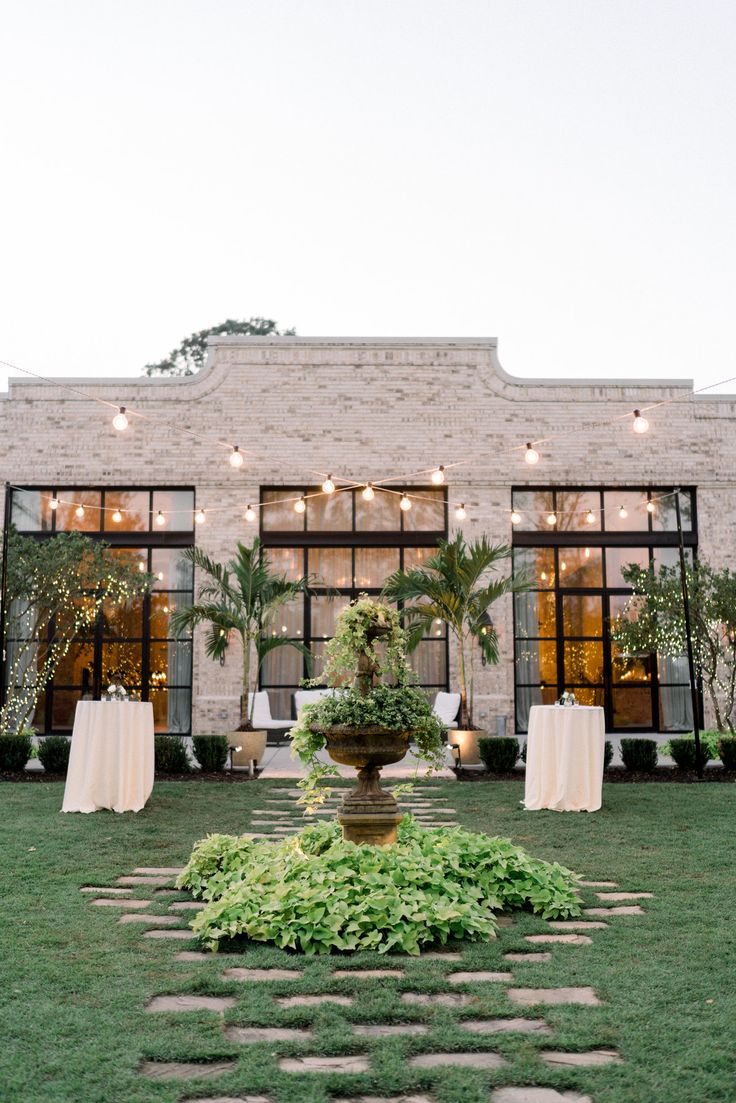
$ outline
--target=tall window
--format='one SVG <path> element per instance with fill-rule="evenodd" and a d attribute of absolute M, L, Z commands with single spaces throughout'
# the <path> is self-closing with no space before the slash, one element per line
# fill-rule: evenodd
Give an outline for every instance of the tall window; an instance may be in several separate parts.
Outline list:
<path fill-rule="evenodd" d="M 621 573 L 628 564 L 653 567 L 678 565 L 678 539 L 674 501 L 667 488 L 625 489 L 583 489 L 527 488 L 513 491 L 513 509 L 521 516 L 513 535 L 514 573 L 526 572 L 533 580 L 533 590 L 515 595 L 514 604 L 517 731 L 527 731 L 529 709 L 535 703 L 553 703 L 564 690 L 572 690 L 581 703 L 605 707 L 607 731 L 686 731 L 693 725 L 686 658 L 622 654 L 610 638 L 610 624 L 623 610 L 632 592 Z M 696 547 L 695 492 L 681 492 L 683 540 L 690 562 Z"/>
<path fill-rule="evenodd" d="M 374 499 L 366 501 L 359 490 L 339 491 L 331 495 L 308 496 L 314 487 L 263 489 L 261 496 L 261 536 L 272 565 L 292 580 L 304 574 L 316 576 L 312 595 L 301 598 L 285 611 L 272 631 L 305 643 L 313 656 L 313 677 L 321 676 L 325 645 L 334 633 L 336 616 L 358 593 L 379 594 L 387 577 L 397 569 L 409 569 L 424 562 L 447 532 L 447 504 L 444 490 L 415 488 L 410 511 L 400 510 L 398 494 L 376 490 Z M 260 685 L 269 691 L 273 715 L 288 717 L 292 715 L 292 695 L 308 674 L 304 657 L 294 648 L 277 648 L 265 659 Z M 434 691 L 447 689 L 447 638 L 444 624 L 436 623 L 410 658 L 422 687 Z M 304 513 L 294 511 L 294 498 L 302 493 L 307 497 Z"/>
<path fill-rule="evenodd" d="M 131 489 L 50 488 L 13 490 L 11 521 L 21 533 L 42 540 L 61 532 L 76 531 L 111 544 L 113 554 L 156 576 L 152 592 L 123 606 L 103 606 L 90 634 L 75 639 L 38 704 L 33 724 L 45 732 L 64 732 L 72 729 L 76 702 L 84 697 L 99 698 L 111 682 L 118 682 L 153 703 L 155 731 L 187 734 L 191 729 L 192 640 L 172 638 L 169 619 L 176 608 L 192 603 L 193 584 L 192 565 L 182 557 L 182 550 L 193 543 L 194 490 L 177 488 Z M 53 498 L 59 502 L 55 509 L 51 508 Z"/>

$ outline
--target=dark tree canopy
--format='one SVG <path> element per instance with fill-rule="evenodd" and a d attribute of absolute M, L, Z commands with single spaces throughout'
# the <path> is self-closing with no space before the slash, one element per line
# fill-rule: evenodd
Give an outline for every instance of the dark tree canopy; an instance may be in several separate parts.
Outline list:
<path fill-rule="evenodd" d="M 218 325 L 193 333 L 185 339 L 160 362 L 146 364 L 142 373 L 148 376 L 190 376 L 199 371 L 204 364 L 207 350 L 207 340 L 210 336 L 227 335 L 268 336 L 295 336 L 296 332 L 293 328 L 280 330 L 274 320 L 256 317 L 245 320 L 229 319 Z"/>

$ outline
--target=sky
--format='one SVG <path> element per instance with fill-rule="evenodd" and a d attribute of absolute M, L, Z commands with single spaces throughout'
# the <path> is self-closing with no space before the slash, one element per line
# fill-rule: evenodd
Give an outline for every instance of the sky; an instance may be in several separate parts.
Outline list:
<path fill-rule="evenodd" d="M 736 287 L 736 142 L 736 6 L 729 0 L 128 0 L 3 0 L 0 39 L 0 359 L 48 376 L 137 376 L 146 362 L 161 359 L 189 333 L 234 317 L 265 315 L 305 336 L 495 336 L 504 370 L 519 377 L 693 378 L 697 387 L 736 375 L 730 326 Z"/>

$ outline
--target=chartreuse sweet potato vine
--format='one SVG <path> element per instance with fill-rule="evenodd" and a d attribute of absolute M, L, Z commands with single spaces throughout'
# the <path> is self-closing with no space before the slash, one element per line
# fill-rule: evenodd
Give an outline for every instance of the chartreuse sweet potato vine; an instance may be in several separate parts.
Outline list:
<path fill-rule="evenodd" d="M 211 835 L 198 843 L 177 883 L 208 903 L 191 924 L 196 934 L 214 950 L 224 941 L 241 936 L 310 954 L 360 950 L 419 952 L 422 945 L 457 939 L 492 938 L 496 930 L 495 911 L 525 907 L 548 919 L 580 915 L 575 874 L 557 864 L 535 859 L 509 841 L 459 829 L 426 829 L 407 816 L 400 826 L 397 844 L 389 847 L 359 846 L 343 841 L 340 826 L 332 821 L 307 828 L 297 836 L 274 845 L 245 837 Z"/>

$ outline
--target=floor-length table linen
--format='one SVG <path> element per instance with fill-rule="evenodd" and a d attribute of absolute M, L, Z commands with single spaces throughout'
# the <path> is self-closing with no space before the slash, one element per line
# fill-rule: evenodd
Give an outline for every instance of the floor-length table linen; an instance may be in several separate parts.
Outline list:
<path fill-rule="evenodd" d="M 601 808 L 605 734 L 604 710 L 600 707 L 535 705 L 530 709 L 528 729 L 524 804 L 527 810 L 549 809 L 559 811 L 595 811 Z"/>
<path fill-rule="evenodd" d="M 79 701 L 76 708 L 70 755 L 62 811 L 88 813 L 103 809 L 121 812 L 142 810 L 151 793 L 154 780 L 154 728 L 152 704 L 148 702 L 110 702 Z"/>

